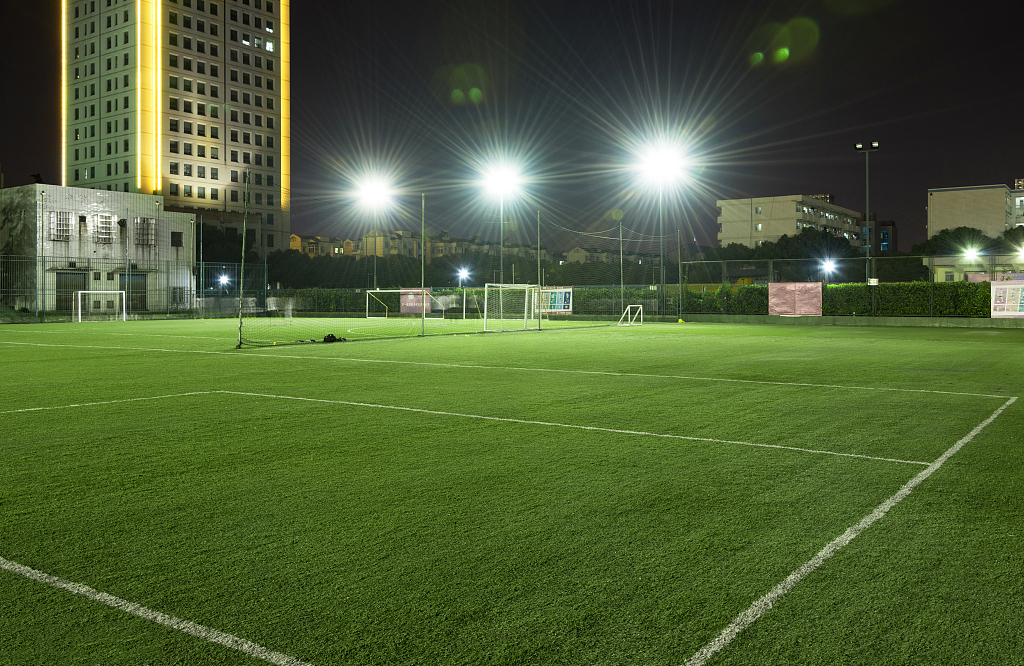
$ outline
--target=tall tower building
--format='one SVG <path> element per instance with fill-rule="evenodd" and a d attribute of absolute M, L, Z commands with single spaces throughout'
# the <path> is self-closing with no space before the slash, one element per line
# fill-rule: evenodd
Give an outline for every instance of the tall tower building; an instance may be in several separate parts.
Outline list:
<path fill-rule="evenodd" d="M 192 212 L 230 234 L 239 232 L 246 212 L 247 246 L 262 251 L 288 248 L 290 233 L 290 0 L 62 0 L 62 28 L 62 184 L 68 186 L 164 195 L 166 208 Z"/>

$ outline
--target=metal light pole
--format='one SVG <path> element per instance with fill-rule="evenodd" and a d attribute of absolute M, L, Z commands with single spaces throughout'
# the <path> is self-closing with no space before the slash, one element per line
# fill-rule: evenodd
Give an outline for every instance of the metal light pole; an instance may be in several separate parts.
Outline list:
<path fill-rule="evenodd" d="M 867 256 L 871 257 L 872 244 L 874 239 L 871 227 L 869 208 L 869 153 L 879 150 L 879 142 L 875 141 L 867 143 L 855 143 L 855 150 L 858 152 L 863 152 L 865 156 L 865 181 L 866 179 L 865 192 L 866 199 L 865 206 L 865 223 L 868 237 Z"/>

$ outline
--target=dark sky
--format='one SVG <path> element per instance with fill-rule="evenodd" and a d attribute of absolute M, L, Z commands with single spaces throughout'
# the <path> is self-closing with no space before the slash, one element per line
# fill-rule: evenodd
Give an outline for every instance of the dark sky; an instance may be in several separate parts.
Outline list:
<path fill-rule="evenodd" d="M 489 155 L 500 153 L 521 164 L 528 183 L 523 195 L 505 205 L 507 239 L 532 241 L 538 208 L 543 219 L 573 229 L 608 229 L 618 209 L 626 226 L 656 234 L 658 193 L 636 185 L 630 148 L 652 133 L 668 134 L 685 143 L 693 164 L 690 181 L 665 195 L 665 229 L 715 244 L 715 199 L 830 192 L 839 206 L 864 210 L 864 156 L 853 151 L 854 141 L 879 140 L 882 150 L 871 155 L 871 211 L 898 224 L 901 250 L 925 239 L 927 188 L 1005 183 L 1024 176 L 1019 128 L 1024 93 L 1015 83 L 1021 41 L 1008 15 L 906 0 L 822 0 L 799 3 L 585 0 L 420 0 L 416 2 L 293 1 L 293 232 L 357 237 L 373 223 L 349 196 L 358 172 L 388 168 L 403 191 L 385 226 L 416 230 L 420 220 L 420 193 L 426 193 L 427 232 L 496 238 L 498 203 L 483 196 L 475 182 Z M 0 161 L 8 187 L 29 183 L 38 171 L 46 182 L 59 182 L 57 0 L 5 5 L 4 26 L 14 27 L 1 46 Z M 788 59 L 777 63 L 772 55 L 789 46 Z M 758 66 L 750 63 L 755 51 L 767 56 Z M 479 103 L 468 99 L 473 87 L 480 89 Z"/>

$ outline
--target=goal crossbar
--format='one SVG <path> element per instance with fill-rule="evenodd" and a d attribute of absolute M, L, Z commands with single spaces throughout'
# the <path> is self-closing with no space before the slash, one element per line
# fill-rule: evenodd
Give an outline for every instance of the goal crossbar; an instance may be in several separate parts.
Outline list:
<path fill-rule="evenodd" d="M 119 306 L 115 303 L 111 308 L 103 305 L 87 308 L 90 313 L 97 309 L 97 314 L 120 314 L 120 318 L 126 322 L 126 291 L 80 290 L 75 292 L 76 296 L 75 299 L 74 316 L 80 324 L 83 320 L 82 317 L 84 308 L 83 307 L 82 296 L 103 295 L 119 295 L 120 302 Z"/>

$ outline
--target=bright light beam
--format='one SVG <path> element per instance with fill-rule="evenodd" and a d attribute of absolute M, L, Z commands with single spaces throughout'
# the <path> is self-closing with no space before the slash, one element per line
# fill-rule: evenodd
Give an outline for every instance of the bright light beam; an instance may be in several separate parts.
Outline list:
<path fill-rule="evenodd" d="M 967 261 L 976 261 L 979 256 L 979 251 L 973 248 L 969 248 L 964 252 L 964 256 Z"/>
<path fill-rule="evenodd" d="M 509 165 L 498 165 L 487 168 L 483 173 L 480 184 L 489 195 L 503 200 L 520 193 L 524 182 L 519 168 Z"/>
<path fill-rule="evenodd" d="M 639 155 L 639 160 L 637 166 L 641 178 L 647 183 L 663 187 L 687 180 L 689 176 L 690 161 L 681 149 L 668 143 L 659 143 L 646 146 Z"/>
<path fill-rule="evenodd" d="M 836 268 L 836 263 L 832 260 L 825 260 L 822 265 L 823 270 L 828 274 L 830 274 L 834 272 Z"/>
<path fill-rule="evenodd" d="M 393 203 L 395 192 L 390 181 L 382 177 L 368 177 L 357 181 L 356 186 L 356 197 L 362 207 L 370 210 L 377 211 L 387 208 Z"/>

